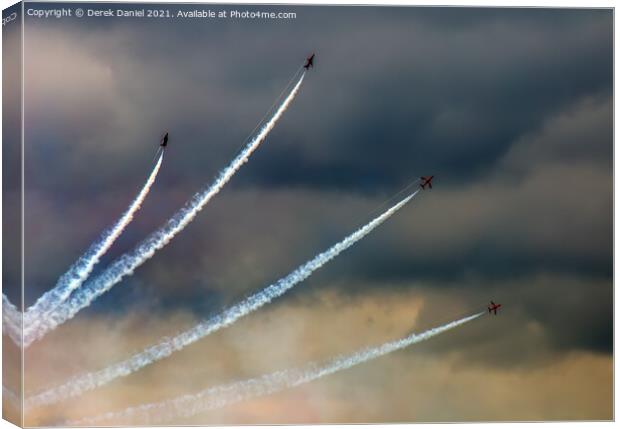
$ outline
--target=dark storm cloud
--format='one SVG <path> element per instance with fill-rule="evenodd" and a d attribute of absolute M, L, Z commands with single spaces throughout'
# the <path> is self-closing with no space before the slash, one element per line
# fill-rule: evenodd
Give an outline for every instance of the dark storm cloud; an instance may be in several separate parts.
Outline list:
<path fill-rule="evenodd" d="M 105 97 L 116 96 L 92 113 L 93 121 L 82 122 L 95 150 L 109 138 L 125 140 L 125 155 L 136 162 L 132 148 L 144 148 L 153 137 L 145 130 L 170 126 L 177 140 L 200 150 L 186 151 L 180 165 L 206 171 L 217 171 L 280 90 L 294 66 L 307 51 L 317 50 L 317 67 L 308 80 L 306 93 L 289 114 L 290 119 L 276 129 L 277 141 L 264 156 L 264 163 L 249 164 L 245 182 L 278 186 L 355 187 L 350 174 L 360 172 L 385 189 L 392 189 L 412 176 L 432 170 L 452 182 L 481 175 L 520 137 L 536 129 L 545 119 L 585 96 L 611 90 L 611 15 L 605 11 L 484 10 L 439 10 L 406 8 L 396 12 L 391 10 L 330 8 L 329 15 L 316 8 L 292 8 L 300 15 L 296 21 L 267 25 L 254 22 L 215 21 L 206 28 L 195 22 L 176 27 L 173 35 L 168 32 L 169 24 L 159 23 L 124 24 L 118 19 L 113 35 L 103 28 L 85 29 L 77 25 L 73 31 L 83 35 L 76 48 L 93 57 L 113 76 L 114 82 Z M 130 104 L 132 118 L 118 125 L 114 115 L 126 114 Z M 289 163 L 310 174 L 286 175 Z M 93 134 L 93 126 L 101 128 L 98 137 Z M 235 128 L 226 126 L 233 117 Z M 339 174 L 338 168 L 344 168 L 348 174 Z M 314 28 L 320 19 L 321 32 Z"/>
<path fill-rule="evenodd" d="M 439 30 L 428 23 L 400 27 L 391 23 L 389 30 L 376 21 L 332 38 L 328 28 L 323 34 L 334 43 L 318 42 L 323 48 L 316 72 L 309 84 L 312 88 L 306 99 L 311 107 L 302 102 L 290 115 L 301 117 L 308 126 L 302 133 L 291 122 L 282 126 L 278 132 L 306 152 L 302 170 L 319 173 L 331 167 L 363 172 L 389 189 L 403 183 L 413 175 L 434 172 L 451 182 L 483 175 L 520 136 L 535 130 L 548 118 L 585 96 L 611 90 L 610 26 L 601 26 L 599 19 L 585 20 L 575 27 L 573 21 L 562 22 L 562 17 L 550 25 L 542 26 L 519 19 L 491 19 L 483 24 Z M 342 187 L 350 185 L 336 174 L 327 183 L 310 175 L 305 179 L 283 173 L 274 178 L 280 164 L 270 163 L 267 178 L 269 184 Z M 316 105 L 330 108 L 329 118 Z M 249 176 L 261 182 L 261 173 Z M 254 163 L 249 170 L 260 170 Z"/>

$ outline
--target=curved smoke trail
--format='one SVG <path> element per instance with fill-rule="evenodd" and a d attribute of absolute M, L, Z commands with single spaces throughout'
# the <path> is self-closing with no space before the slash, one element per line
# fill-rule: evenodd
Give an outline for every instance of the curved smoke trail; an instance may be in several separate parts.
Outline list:
<path fill-rule="evenodd" d="M 352 367 L 426 340 L 462 325 L 482 316 L 486 312 L 481 312 L 426 331 L 420 334 L 412 334 L 404 338 L 375 347 L 363 349 L 352 354 L 337 357 L 322 365 L 312 363 L 301 369 L 292 369 L 280 371 L 254 378 L 209 388 L 196 394 L 189 394 L 156 403 L 150 403 L 128 408 L 118 412 L 113 412 L 67 424 L 70 425 L 95 425 L 103 421 L 125 419 L 124 424 L 135 424 L 154 425 L 175 418 L 186 418 L 208 410 L 220 408 L 253 398 L 271 394 L 307 383 L 317 379 Z"/>
<path fill-rule="evenodd" d="M 210 319 L 206 320 L 183 332 L 173 337 L 166 337 L 160 342 L 140 352 L 125 360 L 98 371 L 75 376 L 64 384 L 33 395 L 26 400 L 26 407 L 45 405 L 79 395 L 108 383 L 114 379 L 128 375 L 146 366 L 164 358 L 181 349 L 220 329 L 227 327 L 242 317 L 254 311 L 267 304 L 310 276 L 315 271 L 363 238 L 386 220 L 411 200 L 420 190 L 416 190 L 380 215 L 322 253 L 318 255 L 275 283 L 254 294 Z"/>
<path fill-rule="evenodd" d="M 297 94 L 306 74 L 302 73 L 296 84 L 285 99 L 281 103 L 267 122 L 225 169 L 221 171 L 213 184 L 205 190 L 194 195 L 192 199 L 165 224 L 147 238 L 132 251 L 122 256 L 100 275 L 88 283 L 56 311 L 40 323 L 37 327 L 24 333 L 24 341 L 27 346 L 42 337 L 48 332 L 71 318 L 83 308 L 87 306 L 98 297 L 110 289 L 124 277 L 133 273 L 134 270 L 153 256 L 155 252 L 163 247 L 188 225 L 200 211 L 225 185 L 249 158 L 270 132 Z"/>
<path fill-rule="evenodd" d="M 94 267 L 122 233 L 132 220 L 146 198 L 159 172 L 163 160 L 164 152 L 162 150 L 157 162 L 146 182 L 132 203 L 115 224 L 104 232 L 99 240 L 92 244 L 89 248 L 69 269 L 66 273 L 61 276 L 54 288 L 44 294 L 30 307 L 26 311 L 24 315 L 24 323 L 27 329 L 33 329 L 41 318 L 45 318 L 47 314 L 53 311 L 65 301 L 74 290 L 78 289 L 91 273 Z"/>
<path fill-rule="evenodd" d="M 109 249 L 133 219 L 135 214 L 140 208 L 147 196 L 160 170 L 164 155 L 162 151 L 154 168 L 139 193 L 117 222 L 103 233 L 100 239 L 91 245 L 87 251 L 71 266 L 67 272 L 60 277 L 55 287 L 41 296 L 23 315 L 25 329 L 34 329 L 39 321 L 65 301 L 75 289 L 79 288 L 88 277 L 99 260 Z M 3 317 L 3 331 L 7 332 L 10 338 L 18 345 L 22 345 L 21 328 L 22 313 L 9 301 L 4 293 L 2 297 Z"/>
<path fill-rule="evenodd" d="M 12 339 L 15 344 L 20 345 L 21 343 L 21 335 L 22 331 L 21 327 L 22 323 L 22 314 L 10 301 L 4 293 L 2 295 L 2 331 L 8 335 Z"/>

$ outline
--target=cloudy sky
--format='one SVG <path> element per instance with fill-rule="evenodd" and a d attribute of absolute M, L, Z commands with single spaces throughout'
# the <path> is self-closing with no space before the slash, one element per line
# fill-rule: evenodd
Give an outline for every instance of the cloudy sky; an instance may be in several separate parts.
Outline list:
<path fill-rule="evenodd" d="M 170 422 L 177 424 L 406 422 L 434 421 L 612 419 L 613 282 L 612 250 L 612 53 L 613 16 L 611 10 L 254 6 L 235 9 L 296 12 L 293 20 L 63 18 L 25 20 L 25 304 L 30 306 L 128 205 L 148 173 L 160 135 L 168 130 L 171 144 L 156 184 L 135 221 L 105 257 L 98 271 L 133 247 L 215 177 L 230 160 L 307 55 L 316 51 L 316 61 L 294 102 L 260 149 L 185 231 L 138 270 L 80 314 L 26 351 L 25 394 L 125 358 L 162 337 L 186 328 L 280 278 L 370 219 L 379 205 L 420 175 L 435 174 L 433 191 L 423 193 L 380 228 L 282 298 L 240 322 L 140 372 L 71 401 L 30 411 L 27 424 L 50 424 L 197 391 L 215 385 L 328 358 L 426 329 L 481 310 L 492 299 L 505 305 L 497 318 L 486 317 L 412 348 L 287 392 Z M 210 5 L 209 10 L 229 10 L 234 7 Z M 177 5 L 170 11 L 196 9 Z"/>

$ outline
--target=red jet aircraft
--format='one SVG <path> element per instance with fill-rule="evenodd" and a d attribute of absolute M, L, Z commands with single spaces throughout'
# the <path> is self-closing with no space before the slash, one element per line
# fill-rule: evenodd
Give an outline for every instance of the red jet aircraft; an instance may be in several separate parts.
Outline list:
<path fill-rule="evenodd" d="M 421 183 L 420 185 L 422 189 L 426 189 L 425 187 L 428 185 L 431 190 L 432 188 L 432 179 L 434 178 L 434 174 L 433 176 L 423 176 L 419 179 L 421 179 Z"/>
<path fill-rule="evenodd" d="M 496 304 L 492 301 L 490 301 L 490 305 L 488 307 L 488 311 L 489 313 L 493 312 L 496 316 L 497 314 L 497 310 L 503 305 L 501 304 Z"/>
<path fill-rule="evenodd" d="M 307 71 L 310 67 L 313 67 L 313 63 L 315 55 L 314 52 L 311 56 L 306 59 L 306 63 L 304 66 L 304 67 Z"/>

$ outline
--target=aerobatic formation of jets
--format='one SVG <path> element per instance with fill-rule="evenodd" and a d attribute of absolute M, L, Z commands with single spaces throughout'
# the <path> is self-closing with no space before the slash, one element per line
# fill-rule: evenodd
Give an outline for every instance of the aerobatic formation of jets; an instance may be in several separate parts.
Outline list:
<path fill-rule="evenodd" d="M 432 182 L 434 175 L 429 176 L 420 176 L 420 189 L 426 190 L 427 185 L 432 190 Z M 503 304 L 497 304 L 491 301 L 487 308 L 490 315 L 492 313 L 496 316 L 498 310 Z M 313 53 L 307 58 L 303 68 L 307 70 L 312 67 L 314 67 L 314 63 L 315 53 Z M 160 142 L 160 147 L 166 148 L 168 144 L 169 134 L 167 131 L 162 138 Z"/>
<path fill-rule="evenodd" d="M 434 175 L 429 176 L 420 176 L 420 187 L 424 190 L 426 190 L 427 185 L 429 189 L 432 189 L 432 182 Z M 303 68 L 307 70 L 314 67 L 314 63 L 315 53 L 313 53 L 307 58 Z M 503 304 L 496 304 L 491 300 L 489 306 L 487 307 L 489 314 L 494 313 L 492 314 L 497 315 L 497 311 Z M 165 148 L 167 147 L 169 137 L 169 133 L 167 131 L 162 138 L 160 142 L 160 147 Z"/>
<path fill-rule="evenodd" d="M 414 197 L 421 190 L 432 189 L 433 175 L 419 177 L 418 188 L 403 200 L 358 230 L 279 281 L 226 311 L 211 324 L 202 323 L 176 337 L 170 338 L 166 337 L 162 342 L 110 368 L 122 367 L 124 371 L 99 371 L 36 395 L 28 400 L 30 404 L 43 405 L 66 399 L 67 386 L 71 387 L 70 396 L 75 396 L 133 372 L 167 356 L 166 350 L 178 350 L 254 311 L 282 294 L 310 275 L 318 268 L 332 259 L 345 249 L 362 238 Z M 280 105 L 264 129 L 246 147 L 244 157 L 238 156 L 224 171 L 215 183 L 199 194 L 200 198 L 194 198 L 190 209 L 181 211 L 170 219 L 169 224 L 182 226 L 162 230 L 160 242 L 147 242 L 148 246 L 136 254 L 131 255 L 131 268 L 135 268 L 146 261 L 154 251 L 162 247 L 193 218 L 215 193 L 219 191 L 251 153 L 274 125 L 277 119 L 286 108 L 295 95 L 304 77 L 305 71 L 297 69 L 298 82 L 287 98 Z M 484 315 L 484 311 L 480 311 L 476 314 L 453 322 L 419 335 L 413 334 L 397 343 L 389 343 L 376 349 L 379 353 L 363 351 L 352 355 L 351 359 L 344 361 L 336 360 L 337 366 L 325 367 L 338 370 L 365 362 L 373 358 L 424 340 L 452 328 Z M 161 134 L 155 157 L 158 161 L 145 186 L 131 207 L 139 207 L 155 179 L 169 142 L 169 130 Z M 491 301 L 487 308 L 489 315 L 496 315 L 502 304 Z M 303 67 L 306 71 L 314 67 L 315 52 L 305 59 Z M 332 373 L 331 369 L 327 371 L 321 370 L 306 378 L 304 382 Z M 127 220 L 118 230 L 117 237 L 132 217 L 134 210 L 123 216 Z M 291 381 L 283 387 L 294 386 L 296 382 Z M 415 186 L 416 181 L 412 181 L 405 189 Z M 115 283 L 107 283 L 108 290 Z M 400 344 L 395 348 L 390 344 Z"/>

